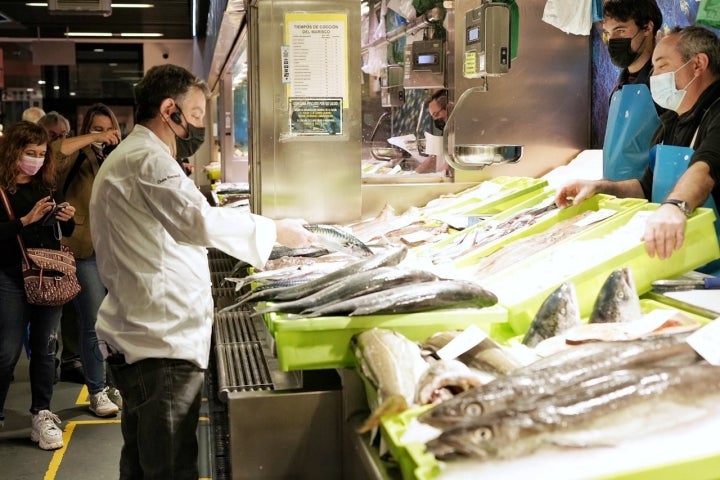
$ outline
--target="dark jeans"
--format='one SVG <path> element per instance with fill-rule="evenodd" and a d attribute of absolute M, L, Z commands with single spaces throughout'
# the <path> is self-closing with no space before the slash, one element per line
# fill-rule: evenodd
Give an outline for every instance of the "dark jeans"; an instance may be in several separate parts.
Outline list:
<path fill-rule="evenodd" d="M 35 414 L 42 410 L 50 410 L 55 372 L 55 356 L 57 351 L 58 329 L 62 307 L 47 307 L 28 304 L 25 296 L 21 270 L 17 269 L 0 269 L 0 415 L 2 413 L 14 370 L 23 348 L 23 343 L 29 324 L 30 370 L 31 403 L 30 412 Z"/>
<path fill-rule="evenodd" d="M 121 428 L 124 442 L 121 453 L 120 466 L 120 480 L 197 480 L 199 476 L 197 431 L 202 389 L 204 382 L 204 371 L 190 362 L 170 359 L 146 359 L 128 365 L 121 355 L 111 355 L 107 360 L 111 382 L 121 393 L 123 400 Z"/>

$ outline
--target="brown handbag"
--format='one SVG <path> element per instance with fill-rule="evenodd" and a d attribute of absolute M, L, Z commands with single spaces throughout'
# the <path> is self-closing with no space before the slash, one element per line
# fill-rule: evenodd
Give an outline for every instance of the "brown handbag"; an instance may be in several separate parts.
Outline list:
<path fill-rule="evenodd" d="M 26 248 L 20 234 L 16 235 L 23 256 L 22 269 L 25 292 L 29 304 L 45 306 L 62 306 L 77 296 L 81 289 L 76 274 L 76 264 L 73 254 L 67 246 L 61 245 L 60 250 L 41 248 Z M 2 199 L 10 220 L 14 221 L 15 217 L 4 189 L 0 189 L 0 195 Z"/>

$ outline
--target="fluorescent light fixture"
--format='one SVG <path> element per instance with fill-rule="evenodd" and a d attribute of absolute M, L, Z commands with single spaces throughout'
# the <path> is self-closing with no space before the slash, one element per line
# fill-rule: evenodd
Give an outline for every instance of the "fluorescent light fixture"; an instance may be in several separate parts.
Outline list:
<path fill-rule="evenodd" d="M 26 88 L 26 91 L 29 92 L 34 92 L 34 89 L 32 88 Z"/>
<path fill-rule="evenodd" d="M 98 53 L 103 53 L 104 51 L 104 49 L 102 48 L 95 48 L 94 47 L 93 52 Z"/>
<path fill-rule="evenodd" d="M 75 96 L 76 94 L 76 92 L 69 92 L 70 97 L 71 96 Z"/>
<path fill-rule="evenodd" d="M 192 13 L 191 17 L 192 27 L 192 36 L 194 39 L 197 35 L 196 27 L 197 23 L 197 4 L 196 0 L 192 0 Z"/>
<path fill-rule="evenodd" d="M 113 3 L 111 8 L 154 8 L 154 4 L 146 3 Z M 26 2 L 25 5 L 31 7 L 48 7 L 48 2 Z"/>
<path fill-rule="evenodd" d="M 46 81 L 44 80 L 38 80 L 38 84 L 41 85 L 47 84 L 46 83 Z"/>
<path fill-rule="evenodd" d="M 69 37 L 111 37 L 114 35 L 109 32 L 66 32 L 65 35 Z"/>
<path fill-rule="evenodd" d="M 60 87 L 58 85 L 54 85 L 53 88 L 55 90 L 60 90 Z"/>

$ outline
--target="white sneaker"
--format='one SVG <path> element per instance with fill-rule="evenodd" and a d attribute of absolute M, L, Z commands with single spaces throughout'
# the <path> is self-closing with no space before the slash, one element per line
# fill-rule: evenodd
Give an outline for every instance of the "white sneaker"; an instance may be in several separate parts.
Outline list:
<path fill-rule="evenodd" d="M 107 390 L 107 394 L 110 401 L 116 405 L 117 405 L 118 409 L 122 410 L 122 397 L 118 389 L 114 387 L 110 386 L 109 386 Z"/>
<path fill-rule="evenodd" d="M 63 444 L 62 432 L 56 424 L 61 424 L 59 417 L 48 410 L 43 410 L 32 416 L 32 423 L 31 440 L 34 442 L 39 442 L 39 447 L 44 450 L 50 450 L 62 448 Z"/>
<path fill-rule="evenodd" d="M 119 410 L 118 406 L 111 401 L 108 397 L 108 387 L 106 387 L 98 393 L 90 395 L 90 405 L 89 409 L 98 417 L 104 417 L 116 415 Z"/>

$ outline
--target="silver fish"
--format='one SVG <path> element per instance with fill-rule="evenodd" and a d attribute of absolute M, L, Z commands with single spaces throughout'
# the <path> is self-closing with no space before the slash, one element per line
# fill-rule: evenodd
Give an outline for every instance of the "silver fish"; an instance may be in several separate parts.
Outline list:
<path fill-rule="evenodd" d="M 376 254 L 371 257 L 353 262 L 327 274 L 301 284 L 292 287 L 273 289 L 263 292 L 263 299 L 272 299 L 278 301 L 287 301 L 296 300 L 314 293 L 336 282 L 340 282 L 352 274 L 373 269 L 384 266 L 391 266 L 398 265 L 406 256 L 408 249 L 404 246 L 391 248 Z M 257 297 L 252 295 L 244 301 L 249 302 L 257 301 Z"/>
<path fill-rule="evenodd" d="M 459 360 L 471 368 L 493 374 L 500 375 L 505 375 L 520 368 L 523 364 L 506 349 L 489 337 L 485 337 L 480 343 L 458 356 Z M 434 354 L 461 334 L 461 331 L 447 331 L 434 334 L 423 342 L 421 346 L 423 350 L 426 350 Z"/>
<path fill-rule="evenodd" d="M 439 280 L 436 275 L 428 271 L 413 269 L 405 269 L 387 266 L 352 274 L 342 280 L 330 285 L 310 295 L 294 301 L 276 303 L 262 310 L 257 311 L 252 315 L 259 315 L 276 311 L 292 313 L 297 313 L 309 308 L 339 301 L 405 284 L 411 284 Z"/>
<path fill-rule="evenodd" d="M 389 413 L 403 411 L 414 404 L 416 387 L 420 378 L 428 367 L 421 355 L 418 345 L 399 333 L 388 329 L 372 328 L 354 336 L 351 341 L 351 347 L 358 364 L 358 373 L 373 386 L 378 400 L 372 404 L 370 417 L 360 429 L 361 432 L 370 431 L 378 426 L 380 417 Z"/>
<path fill-rule="evenodd" d="M 538 403 L 532 411 L 520 412 L 508 411 L 480 424 L 464 425 L 447 431 L 428 444 L 428 450 L 443 458 L 457 454 L 483 458 L 510 458 L 533 452 L 544 445 L 605 446 L 630 437 L 649 433 L 688 421 L 687 414 L 691 415 L 693 420 L 717 408 L 720 397 L 720 367 L 701 362 L 677 367 L 642 368 L 612 372 L 579 385 L 569 387 L 558 395 Z"/>
<path fill-rule="evenodd" d="M 304 227 L 311 232 L 315 234 L 322 246 L 333 251 L 339 251 L 362 257 L 372 256 L 373 252 L 367 245 L 351 234 L 334 225 L 318 224 L 305 224 Z"/>
<path fill-rule="evenodd" d="M 562 333 L 576 326 L 581 324 L 580 310 L 575 288 L 572 283 L 565 282 L 549 295 L 540 307 L 523 339 L 522 343 L 529 347 L 534 347 L 544 340 Z"/>
<path fill-rule="evenodd" d="M 532 409 L 538 399 L 549 397 L 569 384 L 595 377 L 614 370 L 644 366 L 686 364 L 697 360 L 697 353 L 684 341 L 688 334 L 684 333 L 623 342 L 599 342 L 580 345 L 544 358 L 513 374 L 498 378 L 494 381 L 464 393 L 436 406 L 419 417 L 420 421 L 441 429 L 477 421 L 513 405 L 516 410 Z"/>
<path fill-rule="evenodd" d="M 303 315 L 313 317 L 329 315 L 338 315 L 347 314 L 351 316 L 360 315 L 418 312 L 446 308 L 487 307 L 497 303 L 497 296 L 472 282 L 457 280 L 438 280 L 438 281 L 402 286 L 360 296 L 347 300 L 303 311 Z"/>
<path fill-rule="evenodd" d="M 588 321 L 590 323 L 625 322 L 636 320 L 642 317 L 642 310 L 632 274 L 631 270 L 627 267 L 622 267 L 613 271 L 608 277 L 601 288 L 597 297 L 591 314 Z"/>

